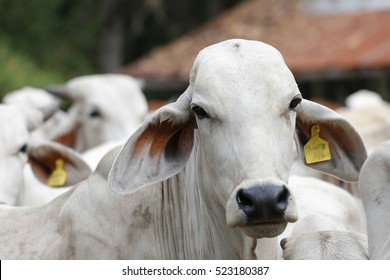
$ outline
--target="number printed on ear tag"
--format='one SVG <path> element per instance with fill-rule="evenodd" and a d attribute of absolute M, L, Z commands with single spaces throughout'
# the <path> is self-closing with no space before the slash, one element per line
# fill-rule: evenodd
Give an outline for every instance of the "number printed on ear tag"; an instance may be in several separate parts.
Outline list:
<path fill-rule="evenodd" d="M 320 131 L 320 129 L 319 125 L 313 125 L 311 129 L 311 138 L 304 146 L 304 151 L 306 163 L 309 164 L 325 161 L 329 160 L 331 159 L 331 155 L 328 142 L 320 137 L 319 135 Z"/>

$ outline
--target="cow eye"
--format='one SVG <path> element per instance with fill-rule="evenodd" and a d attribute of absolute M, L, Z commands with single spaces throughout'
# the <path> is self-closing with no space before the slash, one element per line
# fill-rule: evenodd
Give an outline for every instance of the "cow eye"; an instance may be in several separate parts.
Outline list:
<path fill-rule="evenodd" d="M 296 109 L 301 102 L 303 100 L 300 98 L 295 98 L 290 102 L 289 109 L 292 110 Z"/>
<path fill-rule="evenodd" d="M 27 147 L 28 148 L 27 144 L 24 144 L 19 150 L 19 152 L 24 153 L 28 152 L 27 151 Z"/>
<path fill-rule="evenodd" d="M 92 110 L 94 111 L 90 112 L 89 116 L 92 118 L 98 118 L 102 117 L 102 113 L 101 115 L 100 111 L 96 110 Z"/>
<path fill-rule="evenodd" d="M 196 114 L 199 119 L 210 118 L 210 117 L 206 111 L 202 108 L 198 106 L 194 106 L 193 108 L 192 106 L 192 111 Z"/>

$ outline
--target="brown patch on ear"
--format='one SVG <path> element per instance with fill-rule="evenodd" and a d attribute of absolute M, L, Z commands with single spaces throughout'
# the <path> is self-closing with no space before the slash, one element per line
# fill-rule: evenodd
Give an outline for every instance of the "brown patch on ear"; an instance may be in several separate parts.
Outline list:
<path fill-rule="evenodd" d="M 41 182 L 46 185 L 48 179 L 50 175 L 54 170 L 56 166 L 55 165 L 55 161 L 60 158 L 64 160 L 64 166 L 65 164 L 65 159 L 58 153 L 53 153 L 48 156 L 42 157 L 37 157 L 33 154 L 29 154 L 29 158 L 28 160 L 35 175 L 39 180 Z"/>
<path fill-rule="evenodd" d="M 37 179 L 42 183 L 46 185 L 49 177 L 56 168 L 55 160 L 62 159 L 64 163 L 63 169 L 68 173 L 68 177 L 66 183 L 63 187 L 71 186 L 76 184 L 84 180 L 90 175 L 92 171 L 86 163 L 82 160 L 74 156 L 68 155 L 60 150 L 50 149 L 50 152 L 42 152 L 42 150 L 48 149 L 46 145 L 42 147 L 36 147 L 29 150 L 28 156 L 28 160 L 31 166 L 31 168 Z"/>
<path fill-rule="evenodd" d="M 194 129 L 193 122 L 190 122 L 185 126 L 180 129 L 175 131 L 175 133 L 170 139 L 165 147 L 165 149 L 164 154 L 166 159 L 173 159 L 177 156 L 186 155 L 188 150 L 189 152 L 192 148 L 194 140 L 193 133 L 194 135 Z"/>
<path fill-rule="evenodd" d="M 133 148 L 132 156 L 142 153 L 142 150 L 150 143 L 149 154 L 150 157 L 154 157 L 171 146 L 175 143 L 177 147 L 185 148 L 192 147 L 192 142 L 187 144 L 188 133 L 193 133 L 193 125 L 181 126 L 176 126 L 168 121 L 164 121 L 158 124 L 150 124 L 148 128 L 139 136 Z"/>
<path fill-rule="evenodd" d="M 310 139 L 311 135 L 311 126 L 314 125 L 309 123 L 299 122 L 297 120 L 296 126 L 300 129 L 297 131 L 299 131 L 298 135 L 299 139 L 303 145 Z M 321 128 L 320 126 L 320 130 L 321 132 Z"/>

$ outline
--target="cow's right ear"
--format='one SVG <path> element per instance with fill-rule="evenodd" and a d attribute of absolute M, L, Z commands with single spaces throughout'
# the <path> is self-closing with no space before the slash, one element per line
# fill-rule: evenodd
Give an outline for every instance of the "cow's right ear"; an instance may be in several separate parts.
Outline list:
<path fill-rule="evenodd" d="M 67 187 L 72 186 L 88 178 L 92 171 L 91 169 L 78 153 L 67 147 L 58 143 L 52 142 L 46 142 L 35 145 L 28 148 L 28 158 L 32 171 L 35 176 L 42 184 L 47 185 L 48 180 L 58 166 L 56 164 L 57 160 L 62 160 L 63 164 L 63 168 L 67 174 L 67 178 L 65 182 L 57 187 Z"/>
<path fill-rule="evenodd" d="M 168 178 L 178 173 L 183 169 L 191 154 L 194 140 L 194 134 L 195 122 L 189 106 L 190 94 L 188 89 L 177 101 L 164 106 L 153 113 L 130 138 L 119 153 L 111 169 L 108 179 L 110 185 L 113 190 L 122 193 L 131 193 L 142 187 L 149 185 Z"/>

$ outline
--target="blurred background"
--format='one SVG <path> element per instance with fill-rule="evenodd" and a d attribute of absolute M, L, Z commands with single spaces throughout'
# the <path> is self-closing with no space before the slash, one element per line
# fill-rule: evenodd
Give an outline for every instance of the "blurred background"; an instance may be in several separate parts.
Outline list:
<path fill-rule="evenodd" d="M 362 88 L 377 92 L 388 101 L 390 92 L 390 0 L 163 0 L 0 0 L 0 97 L 10 91 L 26 86 L 43 87 L 53 84 L 60 84 L 76 76 L 99 73 L 124 73 L 144 79 L 145 93 L 149 99 L 167 99 L 181 93 L 187 85 L 189 70 L 197 53 L 206 46 L 230 38 L 243 38 L 264 41 L 279 49 L 296 78 L 304 97 L 325 99 L 342 104 L 348 95 Z"/>

